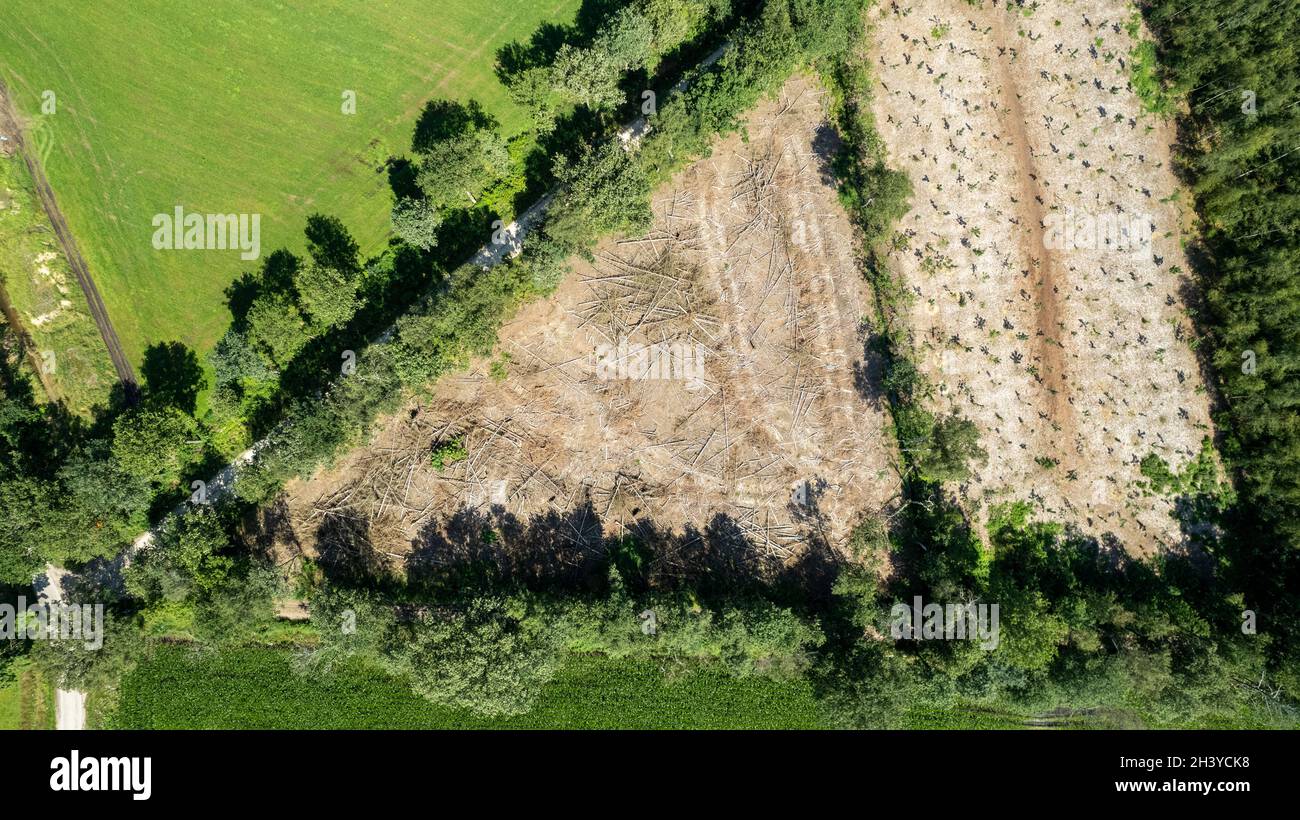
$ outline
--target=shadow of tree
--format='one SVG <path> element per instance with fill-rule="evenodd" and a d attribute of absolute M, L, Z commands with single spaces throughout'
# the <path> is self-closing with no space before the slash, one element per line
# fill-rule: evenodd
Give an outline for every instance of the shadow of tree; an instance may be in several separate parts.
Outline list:
<path fill-rule="evenodd" d="M 423 192 L 417 184 L 418 166 L 408 158 L 390 157 L 385 164 L 389 185 L 396 199 L 418 199 L 423 197 Z"/>
<path fill-rule="evenodd" d="M 779 597 L 798 607 L 828 595 L 839 559 L 814 533 L 794 562 L 776 560 L 757 549 L 735 518 L 717 512 L 703 529 L 688 524 L 679 530 L 667 530 L 644 518 L 626 524 L 623 534 L 607 535 L 604 521 L 588 499 L 573 507 L 523 518 L 500 508 L 459 508 L 424 525 L 401 557 L 381 551 L 372 540 L 372 522 L 359 514 L 330 515 L 317 528 L 315 536 L 320 567 L 332 584 L 352 585 L 399 580 L 404 573 L 408 588 L 430 591 L 474 585 L 504 584 L 537 590 L 594 589 L 604 584 L 611 564 L 617 563 L 628 583 L 637 588 L 688 588 L 706 596 L 752 591 Z M 632 564 L 616 560 L 631 547 L 638 555 Z"/>
<path fill-rule="evenodd" d="M 375 580 L 381 581 L 391 578 L 394 574 L 395 565 L 390 556 L 377 549 L 370 539 L 368 522 L 364 517 L 329 513 L 316 531 L 318 562 L 327 579 L 341 586 L 361 586 Z"/>
<path fill-rule="evenodd" d="M 601 520 L 588 501 L 566 512 L 553 511 L 524 520 L 499 508 L 488 510 L 461 508 L 444 520 L 434 520 L 425 525 L 415 540 L 407 561 L 408 581 L 415 586 L 438 586 L 463 577 L 467 568 L 475 575 L 485 573 L 495 578 L 530 587 L 551 586 L 578 586 L 590 578 L 605 557 L 606 547 Z"/>
<path fill-rule="evenodd" d="M 178 341 L 151 344 L 145 351 L 141 371 L 144 382 L 144 393 L 151 400 L 179 408 L 192 415 L 195 411 L 198 394 L 206 384 L 206 378 L 195 351 Z"/>
<path fill-rule="evenodd" d="M 887 345 L 886 337 L 877 333 L 870 333 L 863 343 L 863 353 L 861 358 L 853 363 L 853 379 L 855 389 L 858 395 L 878 411 L 885 412 L 888 397 L 883 384 L 884 372 L 883 355 Z"/>
<path fill-rule="evenodd" d="M 436 99 L 427 102 L 416 122 L 412 137 L 411 150 L 417 154 L 425 152 L 436 142 L 462 134 L 471 129 L 495 129 L 498 125 L 497 119 L 487 113 L 478 101 L 472 99 L 465 103 L 452 100 Z"/>
<path fill-rule="evenodd" d="M 822 184 L 834 187 L 838 184 L 838 176 L 835 170 L 835 164 L 843 147 L 843 142 L 837 129 L 830 122 L 823 122 L 817 126 L 812 142 L 812 150 L 817 162 L 817 168 Z"/>
<path fill-rule="evenodd" d="M 293 552 L 301 552 L 302 547 L 292 526 L 290 512 L 284 496 L 279 496 L 268 504 L 249 510 L 246 528 L 252 535 L 249 544 L 263 555 L 270 555 L 277 544 L 288 546 Z"/>

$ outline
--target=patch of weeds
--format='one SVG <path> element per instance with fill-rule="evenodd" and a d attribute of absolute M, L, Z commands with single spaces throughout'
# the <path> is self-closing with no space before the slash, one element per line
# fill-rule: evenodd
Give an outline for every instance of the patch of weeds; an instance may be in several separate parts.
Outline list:
<path fill-rule="evenodd" d="M 1130 77 L 1134 90 L 1141 102 L 1144 111 L 1166 117 L 1172 110 L 1174 101 L 1161 83 L 1158 72 L 1158 63 L 1155 42 L 1141 39 L 1140 14 L 1135 11 L 1133 16 L 1125 26 L 1129 34 L 1138 44 L 1130 51 Z"/>
<path fill-rule="evenodd" d="M 501 382 L 505 380 L 508 376 L 507 365 L 511 362 L 512 358 L 510 354 L 506 352 L 502 352 L 497 360 L 493 361 L 489 369 L 489 375 L 494 381 Z"/>
<path fill-rule="evenodd" d="M 462 438 L 458 437 L 436 444 L 433 448 L 431 454 L 431 462 L 435 469 L 440 472 L 445 468 L 467 458 L 468 452 L 464 446 Z"/>
<path fill-rule="evenodd" d="M 1200 452 L 1178 473 L 1156 453 L 1150 453 L 1140 461 L 1140 472 L 1148 481 L 1145 488 L 1150 494 L 1170 495 L 1207 496 L 1229 504 L 1233 494 L 1231 483 L 1220 480 L 1211 440 L 1208 436 L 1203 439 Z"/>

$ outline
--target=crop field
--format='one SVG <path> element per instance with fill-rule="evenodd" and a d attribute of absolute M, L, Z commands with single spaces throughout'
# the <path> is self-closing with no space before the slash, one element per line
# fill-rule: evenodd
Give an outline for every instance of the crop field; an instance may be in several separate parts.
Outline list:
<path fill-rule="evenodd" d="M 293 673 L 287 652 L 264 648 L 200 654 L 180 645 L 165 646 L 123 680 L 120 705 L 111 721 L 119 728 L 147 729 L 248 728 L 338 729 L 567 728 L 822 728 L 825 722 L 806 682 L 732 678 L 720 669 L 704 667 L 667 674 L 654 664 L 578 656 L 548 685 L 532 712 L 516 718 L 492 720 L 433 704 L 412 693 L 404 681 L 357 665 L 338 670 L 333 678 L 306 678 Z"/>
<path fill-rule="evenodd" d="M 138 367 L 144 349 L 152 342 L 180 340 L 204 354 L 230 323 L 222 291 L 243 272 L 260 263 L 241 259 L 239 250 L 154 250 L 152 217 L 182 207 L 190 213 L 260 214 L 262 254 L 283 246 L 300 252 L 305 217 L 316 210 L 341 217 L 367 252 L 381 247 L 387 235 L 390 199 L 384 160 L 407 152 L 412 124 L 428 98 L 475 99 L 499 119 L 507 136 L 527 128 L 526 118 L 493 75 L 493 55 L 502 44 L 529 37 L 542 21 L 564 23 L 577 11 L 579 0 L 397 0 L 361 4 L 339 0 L 291 0 L 273 5 L 243 0 L 214 0 L 199 6 L 155 0 L 87 4 L 73 0 L 17 0 L 0 5 L 0 70 L 45 161 L 48 177 L 90 267 L 127 354 Z M 355 92 L 355 114 L 344 113 L 344 93 Z"/>

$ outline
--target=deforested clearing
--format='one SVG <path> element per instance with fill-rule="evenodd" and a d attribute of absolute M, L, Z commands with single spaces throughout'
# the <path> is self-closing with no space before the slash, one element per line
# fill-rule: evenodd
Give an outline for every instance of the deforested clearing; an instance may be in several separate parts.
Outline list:
<path fill-rule="evenodd" d="M 989 459 L 958 491 L 972 510 L 1010 499 L 1028 499 L 1045 514 L 1097 536 L 1115 535 L 1134 552 L 1178 542 L 1180 535 L 1170 501 L 1145 494 L 1138 463 L 1154 453 L 1177 470 L 1198 454 L 1211 430 L 1208 399 L 1191 344 L 1193 332 L 1185 301 L 1188 276 L 1166 126 L 1144 111 L 1129 82 L 1137 27 L 1132 6 L 1122 2 L 1044 2 L 1029 8 L 955 0 L 882 5 L 874 35 L 875 117 L 893 166 L 907 172 L 915 189 L 910 211 L 896 226 L 889 266 L 915 298 L 906 309 L 915 359 L 939 389 L 934 404 L 976 421 Z"/>
<path fill-rule="evenodd" d="M 836 147 L 821 86 L 798 76 L 752 113 L 743 132 L 716 143 L 711 157 L 686 169 L 653 195 L 653 227 L 644 235 L 609 239 L 598 246 L 591 261 L 573 260 L 574 269 L 552 297 L 528 306 L 501 330 L 498 356 L 440 384 L 381 425 L 370 443 L 310 480 L 289 485 L 283 541 L 312 550 L 345 549 L 361 538 L 399 570 L 416 562 L 451 563 L 462 549 L 540 540 L 548 562 L 579 565 L 612 535 L 627 534 L 668 546 L 655 555 L 668 575 L 711 560 L 756 575 L 791 568 L 814 546 L 838 549 L 860 516 L 874 514 L 898 495 L 894 445 L 880 403 L 869 397 L 865 329 L 873 305 L 854 250 L 852 227 L 840 205 L 827 166 Z"/>

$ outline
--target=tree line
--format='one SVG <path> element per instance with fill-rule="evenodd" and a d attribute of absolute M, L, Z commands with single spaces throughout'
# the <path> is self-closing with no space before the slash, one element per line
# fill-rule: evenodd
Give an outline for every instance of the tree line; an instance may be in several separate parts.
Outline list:
<path fill-rule="evenodd" d="M 1170 97 L 1185 101 L 1178 120 L 1177 169 L 1193 195 L 1200 236 L 1191 253 L 1205 299 L 1196 318 L 1209 343 L 1203 348 L 1219 397 L 1215 421 L 1222 434 L 1221 451 L 1233 474 L 1239 497 L 1225 521 L 1233 535 L 1219 557 L 1274 640 L 1271 658 L 1292 693 L 1300 683 L 1300 464 L 1300 248 L 1300 52 L 1297 47 L 1300 24 L 1294 5 L 1242 0 L 1190 5 L 1169 0 L 1156 0 L 1142 9 L 1156 40 L 1162 80 Z"/>

